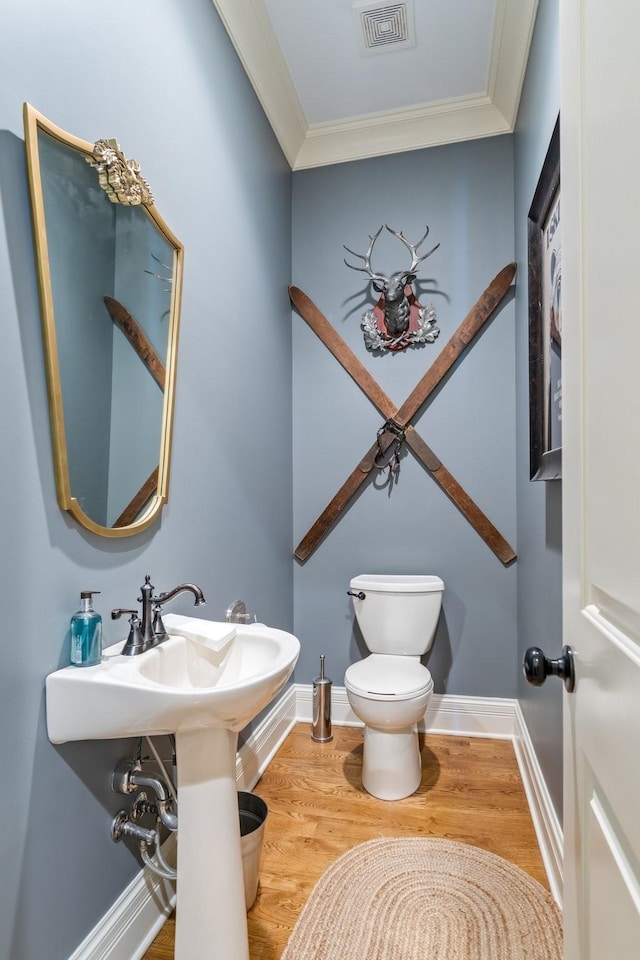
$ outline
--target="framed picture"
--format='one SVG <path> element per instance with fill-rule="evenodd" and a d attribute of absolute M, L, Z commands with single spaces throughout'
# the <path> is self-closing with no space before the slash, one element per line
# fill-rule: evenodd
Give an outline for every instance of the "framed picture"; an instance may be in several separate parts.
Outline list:
<path fill-rule="evenodd" d="M 530 453 L 530 480 L 549 480 L 561 478 L 562 421 L 562 386 L 561 353 L 562 327 L 561 294 L 560 140 L 560 121 L 558 117 L 528 215 L 529 361 Z"/>

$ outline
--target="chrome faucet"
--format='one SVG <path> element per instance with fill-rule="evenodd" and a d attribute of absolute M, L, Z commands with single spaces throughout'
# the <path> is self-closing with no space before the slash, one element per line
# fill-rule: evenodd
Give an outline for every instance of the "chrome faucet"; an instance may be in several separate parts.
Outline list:
<path fill-rule="evenodd" d="M 123 614 L 131 614 L 129 635 L 121 654 L 127 656 L 136 655 L 142 653 L 164 641 L 168 637 L 162 619 L 162 605 L 168 602 L 183 592 L 191 592 L 194 597 L 194 605 L 198 606 L 206 603 L 202 590 L 194 584 L 188 583 L 182 584 L 169 591 L 154 596 L 153 592 L 155 588 L 150 582 L 150 575 L 146 575 L 144 584 L 141 588 L 141 596 L 137 599 L 142 605 L 142 615 L 140 619 L 136 610 L 117 608 L 111 611 L 111 619 L 117 619 Z"/>

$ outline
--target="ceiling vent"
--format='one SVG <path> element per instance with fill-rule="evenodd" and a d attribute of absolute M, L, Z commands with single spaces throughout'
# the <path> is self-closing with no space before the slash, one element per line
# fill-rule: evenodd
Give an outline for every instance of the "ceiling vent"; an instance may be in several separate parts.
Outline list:
<path fill-rule="evenodd" d="M 353 9 L 359 23 L 358 35 L 362 54 L 382 53 L 415 46 L 415 36 L 413 18 L 413 10 L 409 0 L 401 3 L 390 3 L 386 0 L 379 0 L 377 2 L 353 3 Z"/>

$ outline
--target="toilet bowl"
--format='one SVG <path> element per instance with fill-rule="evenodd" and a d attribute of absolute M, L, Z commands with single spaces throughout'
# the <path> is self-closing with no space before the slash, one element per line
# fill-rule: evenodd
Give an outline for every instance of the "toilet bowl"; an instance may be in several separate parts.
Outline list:
<path fill-rule="evenodd" d="M 429 672 L 420 662 L 420 656 L 431 647 L 440 611 L 444 584 L 440 578 L 432 576 L 399 576 L 361 575 L 350 582 L 356 616 L 370 655 L 347 668 L 344 681 L 348 699 L 354 713 L 364 724 L 362 783 L 367 792 L 382 800 L 398 800 L 415 792 L 421 782 L 421 762 L 418 739 L 418 724 L 425 714 L 433 691 L 433 681 Z"/>

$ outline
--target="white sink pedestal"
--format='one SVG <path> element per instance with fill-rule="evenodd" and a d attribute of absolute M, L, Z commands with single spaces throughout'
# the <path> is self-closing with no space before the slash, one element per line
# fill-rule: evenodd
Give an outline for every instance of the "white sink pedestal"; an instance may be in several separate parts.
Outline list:
<path fill-rule="evenodd" d="M 236 758 L 237 732 L 209 727 L 176 734 L 176 743 L 179 810 L 175 960 L 249 960 L 248 941 L 236 780 Z"/>

